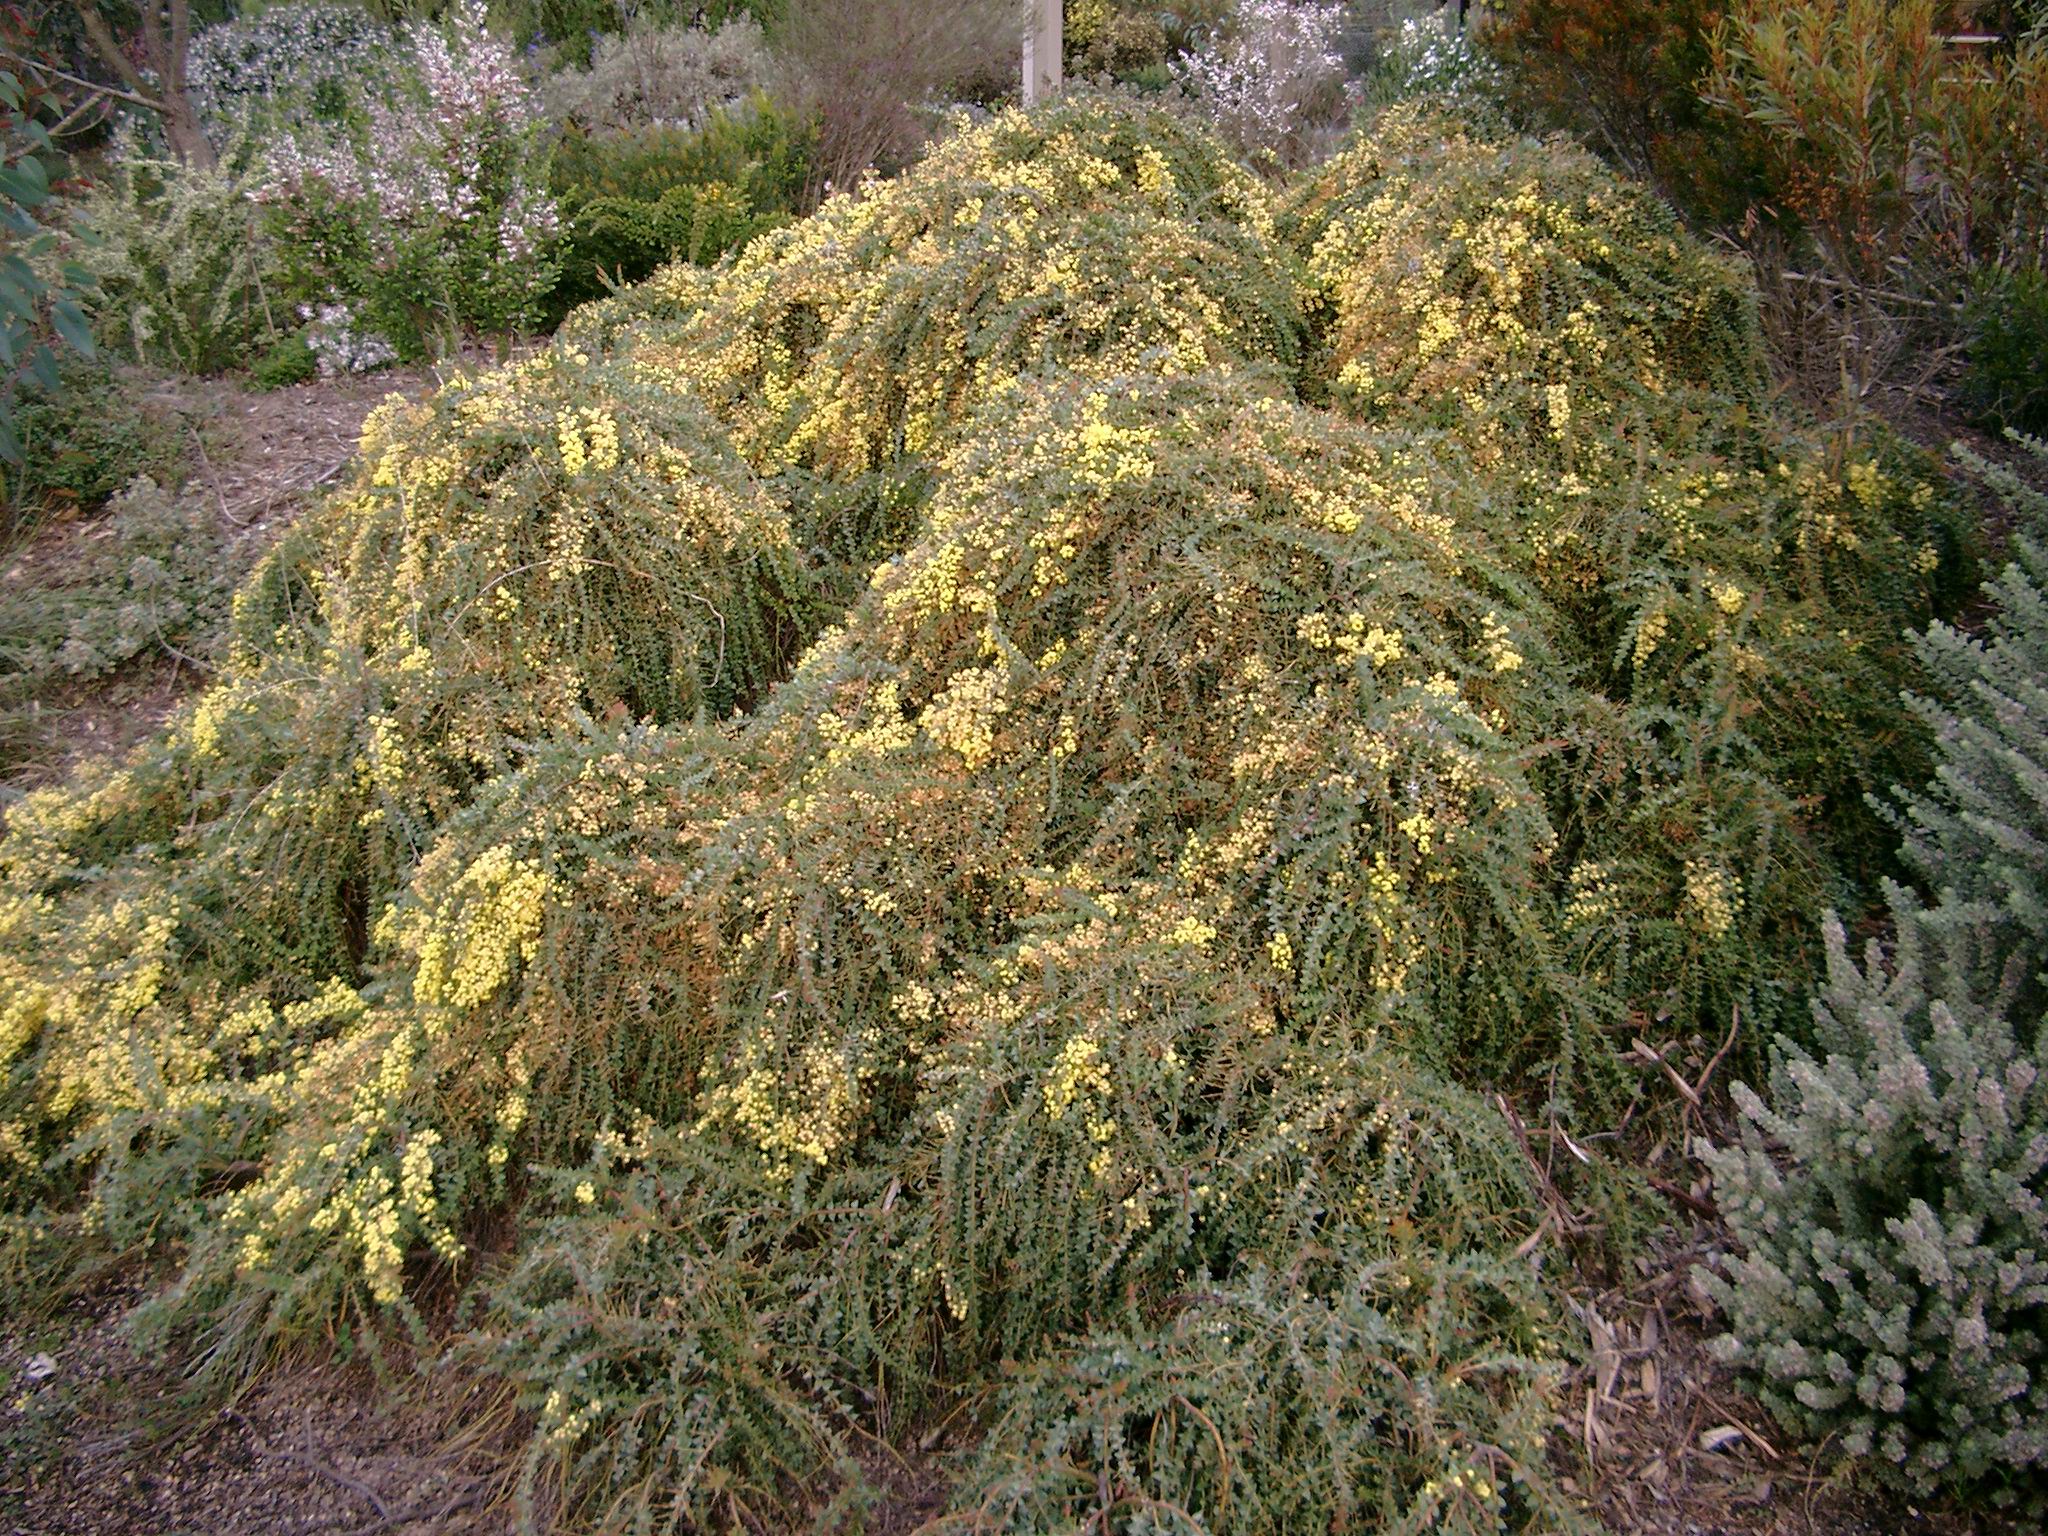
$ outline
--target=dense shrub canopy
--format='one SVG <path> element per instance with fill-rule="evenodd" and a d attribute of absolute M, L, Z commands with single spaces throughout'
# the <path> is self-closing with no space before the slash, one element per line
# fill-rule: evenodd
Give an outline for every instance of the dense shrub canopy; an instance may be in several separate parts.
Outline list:
<path fill-rule="evenodd" d="M 354 479 L 244 586 L 224 675 L 153 747 L 16 808 L 0 848 L 0 1057 L 13 1199 L 63 1202 L 89 1179 L 100 1230 L 180 1243 L 186 1277 L 154 1310 L 228 1368 L 260 1342 L 405 1300 L 423 1264 L 469 1269 L 476 1222 L 509 1212 L 515 1252 L 492 1271 L 471 1343 L 538 1411 L 528 1491 L 594 1528 L 779 1520 L 859 1496 L 858 1434 L 914 1435 L 948 1411 L 984 1432 L 954 1505 L 961 1526 L 1318 1529 L 1569 1530 L 1542 1448 L 1565 1338 L 1532 1278 L 1547 1249 L 1524 1153 L 1484 1090 L 1536 1097 L 1568 1123 L 1640 1093 L 1623 1050 L 1644 1024 L 1721 1034 L 1732 1009 L 1791 1014 L 1869 775 L 1907 776 L 1919 738 L 1879 724 L 1901 631 L 1923 619 L 1953 564 L 1933 491 L 1904 457 L 1829 459 L 1761 418 L 1746 306 L 1725 271 L 1572 153 L 1405 119 L 1345 157 L 1278 224 L 1268 194 L 1202 134 L 1112 98 L 1083 97 L 964 129 L 900 182 L 861 188 L 709 272 L 681 267 L 574 315 L 548 353 L 378 413 Z M 1443 228 L 1442 333 L 1464 370 L 1440 379 L 1395 357 L 1413 284 L 1379 281 Z M 1344 383 L 1353 360 L 1402 380 L 1386 397 Z"/>

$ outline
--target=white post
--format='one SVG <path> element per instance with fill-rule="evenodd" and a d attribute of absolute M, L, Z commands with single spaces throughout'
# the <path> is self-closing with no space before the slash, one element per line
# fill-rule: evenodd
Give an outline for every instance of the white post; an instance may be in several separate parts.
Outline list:
<path fill-rule="evenodd" d="M 1022 96 L 1025 107 L 1033 106 L 1057 93 L 1062 82 L 1063 38 L 1063 0 L 1031 0 L 1031 17 L 1024 36 L 1022 62 Z"/>

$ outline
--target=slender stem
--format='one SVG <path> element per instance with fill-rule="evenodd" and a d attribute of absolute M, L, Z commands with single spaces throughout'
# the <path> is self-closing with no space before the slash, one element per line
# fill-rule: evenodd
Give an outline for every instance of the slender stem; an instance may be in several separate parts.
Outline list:
<path fill-rule="evenodd" d="M 31 60 L 9 49 L 0 48 L 0 57 L 53 78 L 102 96 L 122 100 L 155 112 L 163 112 L 162 101 L 76 75 L 42 61 Z"/>

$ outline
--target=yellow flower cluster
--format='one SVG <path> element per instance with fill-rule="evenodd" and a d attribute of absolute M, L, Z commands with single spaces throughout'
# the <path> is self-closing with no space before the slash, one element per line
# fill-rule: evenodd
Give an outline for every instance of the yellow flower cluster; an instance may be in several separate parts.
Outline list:
<path fill-rule="evenodd" d="M 1495 612 L 1489 610 L 1483 617 L 1484 648 L 1494 670 L 1498 673 L 1507 673 L 1519 670 L 1523 664 L 1524 657 L 1512 644 L 1509 630 Z"/>
<path fill-rule="evenodd" d="M 1742 881 L 1718 863 L 1707 858 L 1687 858 L 1684 867 L 1683 911 L 1710 938 L 1718 940 L 1730 932 L 1743 907 Z"/>
<path fill-rule="evenodd" d="M 1088 1034 L 1071 1036 L 1064 1044 L 1046 1075 L 1041 1089 L 1048 1118 L 1060 1122 L 1076 1104 L 1085 1100 L 1092 1102 L 1105 1100 L 1110 1090 L 1109 1064 L 1103 1059 L 1101 1042 Z"/>
<path fill-rule="evenodd" d="M 509 983 L 519 962 L 535 958 L 554 885 L 535 860 L 516 858 L 508 847 L 500 846 L 488 850 L 468 865 L 431 911 L 415 909 L 402 915 L 393 935 L 414 958 L 414 996 L 428 1006 L 469 1010 L 489 1000 Z"/>
<path fill-rule="evenodd" d="M 1510 446 L 1545 444 L 1553 462 L 1598 447 L 1578 427 L 1602 424 L 1616 408 L 1612 380 L 1631 377 L 1649 395 L 1667 391 L 1674 377 L 1748 390 L 1761 370 L 1738 277 L 1694 245 L 1673 239 L 1670 215 L 1646 195 L 1623 193 L 1589 158 L 1482 140 L 1419 106 L 1384 112 L 1370 135 L 1327 163 L 1296 195 L 1292 210 L 1318 306 L 1332 318 L 1330 377 L 1339 400 L 1369 418 L 1456 405 L 1448 418 L 1482 465 L 1506 464 Z M 1624 262 L 1654 274 L 1613 275 Z"/>
<path fill-rule="evenodd" d="M 704 1111 L 696 1123 L 699 1134 L 717 1126 L 729 1126 L 761 1152 L 769 1179 L 786 1182 L 800 1165 L 823 1166 L 851 1141 L 864 1105 L 864 1087 L 875 1071 L 858 1049 L 813 1042 L 799 1049 L 787 1072 L 769 1064 L 780 1043 L 771 1030 L 776 1021 L 771 1016 L 766 1026 L 743 1041 L 738 1058 L 704 1097 Z"/>
<path fill-rule="evenodd" d="M 597 407 L 585 407 L 564 414 L 557 424 L 557 444 L 564 471 L 571 477 L 581 475 L 587 467 L 604 474 L 612 471 L 619 464 L 620 448 L 617 422 L 610 412 Z"/>
<path fill-rule="evenodd" d="M 585 1437 L 598 1423 L 606 1411 L 606 1405 L 602 1397 L 593 1395 L 572 1406 L 568 1394 L 558 1387 L 549 1391 L 541 1406 L 541 1427 L 548 1441 L 559 1447 L 569 1447 Z"/>
<path fill-rule="evenodd" d="M 1733 582 L 1715 581 L 1709 583 L 1709 593 L 1715 605 L 1724 616 L 1731 617 L 1739 615 L 1748 603 L 1748 594 L 1740 585 Z"/>
<path fill-rule="evenodd" d="M 965 769 L 973 772 L 986 764 L 994 754 L 995 734 L 999 721 L 1010 710 L 1000 666 L 960 671 L 922 713 L 920 722 L 935 744 L 957 755 Z"/>
<path fill-rule="evenodd" d="M 1656 651 L 1670 629 L 1670 613 L 1661 608 L 1641 618 L 1638 624 L 1633 647 L 1633 665 L 1638 670 L 1642 669 Z"/>

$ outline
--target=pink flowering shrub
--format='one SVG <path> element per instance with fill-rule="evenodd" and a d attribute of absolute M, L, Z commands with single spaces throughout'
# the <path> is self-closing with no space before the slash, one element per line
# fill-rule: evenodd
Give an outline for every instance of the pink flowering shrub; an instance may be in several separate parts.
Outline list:
<path fill-rule="evenodd" d="M 370 103 L 366 124 L 352 135 L 287 137 L 274 147 L 257 199 L 271 210 L 272 230 L 309 297 L 349 302 L 367 329 L 383 334 L 403 356 L 439 355 L 468 334 L 509 335 L 533 324 L 558 272 L 559 220 L 546 184 L 549 149 L 536 96 L 507 45 L 488 32 L 481 0 L 462 0 L 439 27 L 420 25 L 408 32 L 413 66 L 389 100 Z"/>

